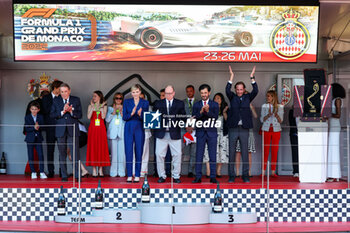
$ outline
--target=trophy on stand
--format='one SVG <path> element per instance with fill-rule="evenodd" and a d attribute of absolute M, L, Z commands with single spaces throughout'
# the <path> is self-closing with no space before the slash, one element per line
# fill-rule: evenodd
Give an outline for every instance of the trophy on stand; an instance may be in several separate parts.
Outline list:
<path fill-rule="evenodd" d="M 326 85 L 326 75 L 325 70 L 321 69 L 309 69 L 304 71 L 304 78 L 305 86 L 294 86 L 294 117 L 301 117 L 300 121 L 317 122 L 324 122 L 325 118 L 329 118 L 331 115 L 331 104 L 332 100 L 331 91 L 331 86 Z"/>
<path fill-rule="evenodd" d="M 304 76 L 305 86 L 295 86 L 294 91 L 294 117 L 298 117 L 301 119 L 297 125 L 298 129 L 299 175 L 300 182 L 311 183 L 322 183 L 326 181 L 328 133 L 328 127 L 327 118 L 331 117 L 331 111 L 332 95 L 331 86 L 326 85 L 326 72 L 322 69 L 311 69 L 307 70 L 304 70 Z"/>

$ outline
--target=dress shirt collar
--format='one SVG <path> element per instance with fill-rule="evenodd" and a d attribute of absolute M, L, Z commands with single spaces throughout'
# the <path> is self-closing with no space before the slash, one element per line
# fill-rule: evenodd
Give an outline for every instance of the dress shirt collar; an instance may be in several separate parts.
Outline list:
<path fill-rule="evenodd" d="M 69 103 L 69 101 L 70 97 L 67 98 L 67 103 Z M 63 99 L 63 103 L 65 103 L 65 99 L 61 98 Z"/>
<path fill-rule="evenodd" d="M 170 105 L 171 107 L 174 99 L 170 100 L 170 101 L 167 99 L 166 98 L 166 102 L 167 108 L 169 105 L 169 101 L 170 103 Z"/>
<path fill-rule="evenodd" d="M 209 99 L 205 100 L 207 101 L 202 100 L 202 104 L 204 107 L 204 102 L 206 102 L 206 104 L 209 104 Z"/>

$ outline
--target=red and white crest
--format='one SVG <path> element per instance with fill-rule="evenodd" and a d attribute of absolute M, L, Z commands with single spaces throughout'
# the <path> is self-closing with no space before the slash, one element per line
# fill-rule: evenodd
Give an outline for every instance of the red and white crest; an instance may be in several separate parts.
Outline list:
<path fill-rule="evenodd" d="M 274 53 L 279 57 L 286 60 L 292 60 L 298 58 L 304 54 L 308 50 L 310 43 L 310 35 L 306 27 L 301 23 L 296 20 L 300 17 L 300 13 L 290 10 L 283 13 L 282 16 L 284 19 L 284 21 L 277 25 L 273 30 L 270 37 L 270 45 Z"/>

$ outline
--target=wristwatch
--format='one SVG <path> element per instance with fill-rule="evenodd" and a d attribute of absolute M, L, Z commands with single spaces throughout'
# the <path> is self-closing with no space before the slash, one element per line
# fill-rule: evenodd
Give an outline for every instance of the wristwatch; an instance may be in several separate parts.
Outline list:
<path fill-rule="evenodd" d="M 255 76 L 251 77 L 249 78 L 251 79 L 255 79 Z"/>

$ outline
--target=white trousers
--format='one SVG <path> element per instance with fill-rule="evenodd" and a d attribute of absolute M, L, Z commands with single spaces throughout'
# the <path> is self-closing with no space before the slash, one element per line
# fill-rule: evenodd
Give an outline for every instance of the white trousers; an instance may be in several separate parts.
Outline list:
<path fill-rule="evenodd" d="M 146 174 L 148 174 L 148 166 L 150 150 L 149 149 L 149 139 L 151 138 L 145 138 L 143 150 L 142 160 L 141 165 L 142 163 L 141 168 L 141 177 L 142 177 Z"/>
<path fill-rule="evenodd" d="M 180 177 L 181 169 L 182 147 L 181 139 L 176 140 L 172 140 L 169 133 L 166 133 L 164 137 L 161 139 L 157 138 L 156 141 L 156 147 L 157 165 L 157 169 L 159 177 L 163 177 L 165 180 L 166 176 L 166 175 L 164 163 L 168 147 L 169 145 L 171 153 L 172 157 L 172 175 L 174 179 L 179 179 Z"/>
<path fill-rule="evenodd" d="M 117 176 L 124 177 L 125 175 L 125 157 L 124 140 L 119 138 L 115 139 L 110 139 L 111 153 L 112 160 L 111 158 L 110 176 L 113 177 Z"/>

